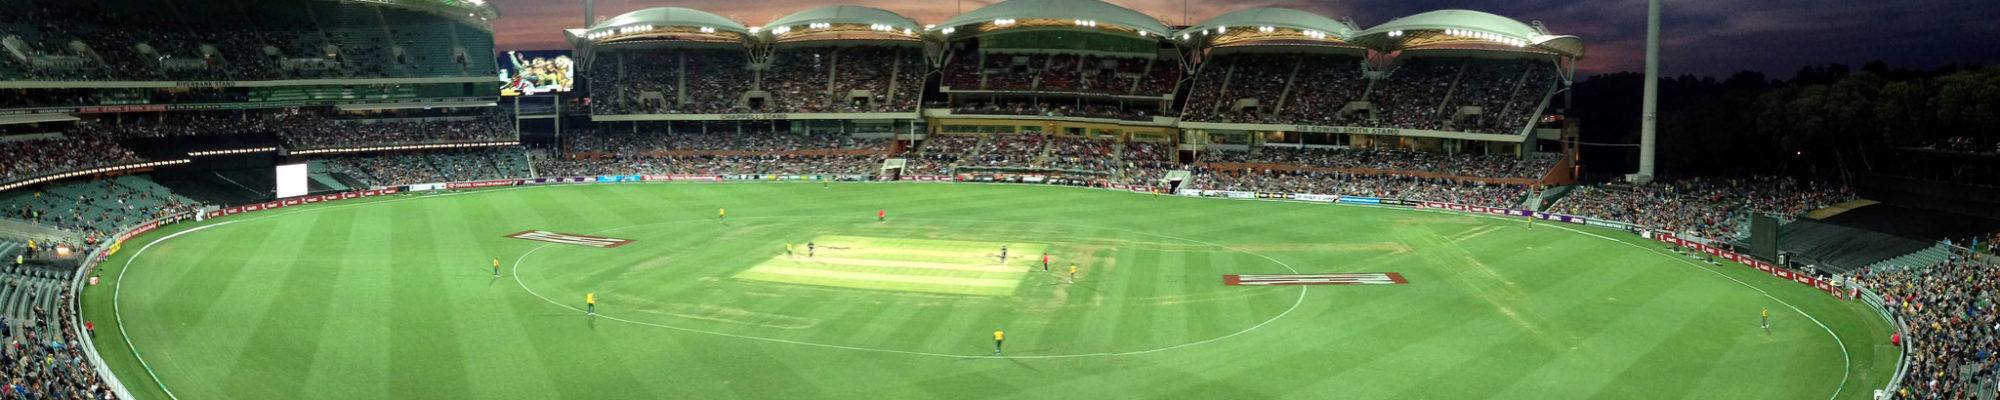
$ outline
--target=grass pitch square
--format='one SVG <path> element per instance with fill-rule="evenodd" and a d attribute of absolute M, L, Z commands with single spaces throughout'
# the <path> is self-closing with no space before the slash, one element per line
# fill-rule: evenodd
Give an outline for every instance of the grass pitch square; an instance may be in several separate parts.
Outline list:
<path fill-rule="evenodd" d="M 818 247 L 816 254 L 808 258 L 803 243 L 794 243 L 798 252 L 790 256 L 781 254 L 733 276 L 740 279 L 797 284 L 877 290 L 991 296 L 1010 295 L 1031 271 L 1041 268 L 1040 257 L 1048 246 L 1034 243 L 1013 243 L 826 235 L 811 239 Z M 1002 245 L 1008 250 L 1005 263 L 999 257 Z"/>

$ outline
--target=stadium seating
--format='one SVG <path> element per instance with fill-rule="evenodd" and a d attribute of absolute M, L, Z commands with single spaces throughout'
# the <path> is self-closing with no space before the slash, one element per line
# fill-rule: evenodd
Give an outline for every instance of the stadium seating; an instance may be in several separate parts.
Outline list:
<path fill-rule="evenodd" d="M 50 185 L 38 190 L 20 190 L 0 194 L 0 206 L 5 208 L 5 218 L 53 227 L 81 234 L 85 239 L 85 246 L 99 244 L 124 228 L 153 219 L 196 209 L 200 203 L 178 195 L 143 176 L 122 176 L 115 178 L 91 181 L 73 181 Z"/>
<path fill-rule="evenodd" d="M 0 23 L 0 37 L 19 37 L 27 46 L 28 62 L 0 56 L 0 80 L 257 80 L 323 78 L 389 78 L 494 76 L 491 33 L 442 16 L 369 4 L 302 0 L 240 1 L 164 1 L 112 0 L 90 1 L 19 0 L 0 4 L 8 14 L 22 16 Z M 216 24 L 211 21 L 233 21 L 237 24 Z"/>
<path fill-rule="evenodd" d="M 523 149 L 514 147 L 472 150 L 429 152 L 407 152 L 339 157 L 323 159 L 333 173 L 349 176 L 364 185 L 377 187 L 429 183 L 456 182 L 531 177 Z"/>

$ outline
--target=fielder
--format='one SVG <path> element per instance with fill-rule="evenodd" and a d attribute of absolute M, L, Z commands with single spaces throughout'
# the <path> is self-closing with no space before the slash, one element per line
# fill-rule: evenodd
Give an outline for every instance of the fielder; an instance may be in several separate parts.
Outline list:
<path fill-rule="evenodd" d="M 726 224 L 725 216 L 726 214 L 726 209 L 720 208 L 718 210 L 718 222 Z"/>
<path fill-rule="evenodd" d="M 1001 349 L 1004 341 L 1004 332 L 1000 330 L 996 330 L 993 334 L 994 335 L 995 345 L 996 346 L 995 355 L 1001 355 L 1002 353 Z"/>
<path fill-rule="evenodd" d="M 1763 309 L 1761 312 L 1762 319 L 1761 324 L 1762 328 L 1767 329 L 1769 328 L 1768 319 L 1768 309 Z"/>
<path fill-rule="evenodd" d="M 595 300 L 594 296 L 594 292 L 592 293 L 587 293 L 586 299 L 587 311 L 587 316 L 595 316 L 594 307 Z"/>
<path fill-rule="evenodd" d="M 1074 284 L 1074 280 L 1077 272 L 1077 268 L 1075 264 L 1071 263 L 1069 271 L 1069 277 L 1068 284 Z"/>
<path fill-rule="evenodd" d="M 1046 253 L 1042 253 L 1042 260 L 1044 272 L 1049 272 L 1049 257 Z"/>
<path fill-rule="evenodd" d="M 792 243 L 788 242 L 785 245 L 785 250 L 787 254 L 788 258 L 794 257 L 795 256 L 793 252 L 794 247 Z"/>
<path fill-rule="evenodd" d="M 501 276 L 499 269 L 499 262 L 497 258 L 493 258 L 492 262 L 494 277 L 497 278 Z"/>

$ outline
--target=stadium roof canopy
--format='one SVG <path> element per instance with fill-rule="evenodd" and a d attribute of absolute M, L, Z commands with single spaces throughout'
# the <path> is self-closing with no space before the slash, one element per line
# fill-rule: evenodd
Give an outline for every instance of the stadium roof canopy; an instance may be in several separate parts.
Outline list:
<path fill-rule="evenodd" d="M 1129 33 L 1134 31 L 1153 37 L 1162 37 L 1172 34 L 1173 30 L 1155 18 L 1133 10 L 1096 0 L 1008 0 L 980 8 L 952 18 L 935 26 L 935 31 L 947 36 L 957 33 L 974 34 L 1007 29 L 1037 27 L 1062 27 L 1088 29 L 1102 29 Z"/>
<path fill-rule="evenodd" d="M 460 20 L 489 31 L 491 30 L 490 20 L 500 18 L 501 14 L 497 8 L 486 0 L 350 0 L 356 2 L 369 3 L 433 13 Z"/>
<path fill-rule="evenodd" d="M 757 30 L 757 34 L 774 41 L 861 38 L 907 40 L 919 40 L 925 31 L 924 27 L 911 19 L 889 11 L 875 8 L 856 6 L 826 6 L 802 11 L 780 18 Z"/>
<path fill-rule="evenodd" d="M 1282 8 L 1252 8 L 1218 16 L 1181 30 L 1174 35 L 1175 39 L 1184 40 L 1206 39 L 1209 46 L 1221 46 L 1240 43 L 1280 41 L 1290 44 L 1321 42 L 1332 44 L 1344 43 L 1357 32 L 1359 28 L 1313 13 L 1299 10 Z"/>
<path fill-rule="evenodd" d="M 1549 34 L 1541 29 L 1510 18 L 1477 11 L 1452 9 L 1427 12 L 1393 20 L 1358 33 L 1349 40 L 1353 43 L 1381 51 L 1388 51 L 1434 47 L 1457 47 L 1479 48 L 1510 47 L 1540 50 L 1566 57 L 1583 58 L 1585 50 L 1582 40 L 1574 36 Z"/>
<path fill-rule="evenodd" d="M 739 23 L 708 12 L 678 7 L 661 7 L 640 10 L 628 13 L 600 22 L 581 32 L 580 38 L 596 43 L 603 44 L 622 41 L 651 39 L 693 41 L 726 41 L 741 42 L 752 35 L 749 28 Z"/>

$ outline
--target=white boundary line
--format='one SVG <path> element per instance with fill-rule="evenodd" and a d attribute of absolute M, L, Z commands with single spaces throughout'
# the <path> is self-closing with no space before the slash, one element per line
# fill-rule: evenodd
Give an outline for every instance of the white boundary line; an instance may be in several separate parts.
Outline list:
<path fill-rule="evenodd" d="M 957 358 L 1064 358 L 1098 356 L 1136 355 L 1208 343 L 1242 334 L 1264 326 L 1277 319 L 1273 318 L 1243 331 L 1220 337 L 1163 348 L 1135 352 L 1079 354 L 1071 355 L 1005 357 L 985 356 L 970 356 L 881 349 L 873 349 L 793 341 L 697 330 L 621 319 L 607 316 L 611 320 L 670 329 L 755 340 L 812 346 L 878 352 Z M 130 257 L 115 284 L 114 295 L 114 315 L 119 321 L 122 336 L 125 330 L 121 315 L 118 311 L 117 291 L 121 289 L 124 272 L 129 271 L 131 262 L 152 245 L 173 237 L 210 227 L 248 220 L 254 220 L 320 210 L 438 197 L 497 192 L 531 188 L 564 187 L 575 187 L 577 183 L 564 184 L 551 184 L 529 185 L 436 195 L 391 199 L 376 201 L 303 208 L 296 212 L 269 213 L 235 221 L 227 221 L 176 233 L 149 243 Z M 1851 374 L 1851 356 L 1845 347 L 1844 340 L 1827 325 L 1790 303 L 1776 297 L 1766 291 L 1717 271 L 1686 260 L 1678 261 L 1715 274 L 1756 291 L 1768 298 L 1775 300 L 1812 321 L 1832 336 L 1842 351 L 1844 361 L 1842 380 L 1831 398 L 1838 398 Z M 1225 200 L 1251 200 L 1318 205 L 1322 204 L 1410 211 L 1419 211 L 1505 220 L 1501 217 L 1481 214 L 1461 213 L 1425 208 L 1421 209 L 1389 206 L 1336 203 L 1320 203 L 1265 199 L 1220 199 Z M 1546 224 L 1568 231 L 1640 248 L 1669 258 L 1674 255 L 1655 249 L 1557 224 Z M 1163 235 L 1124 230 L 1128 232 L 1171 239 L 1176 239 L 1220 247 L 1226 250 L 1242 252 L 1270 260 L 1296 272 L 1290 265 L 1261 254 L 1247 252 L 1208 242 Z M 575 308 L 549 299 L 527 288 L 516 273 L 516 282 L 531 294 L 557 306 L 574 310 Z M 1304 300 L 1306 289 L 1302 285 L 1300 295 L 1292 307 L 1281 313 L 1278 317 L 1283 317 L 1298 307 Z M 127 344 L 137 359 L 139 353 L 132 345 L 128 336 Z M 1078 187 L 1054 185 L 1060 187 L 1080 189 L 1105 190 L 1100 188 Z M 152 370 L 141 358 L 140 364 L 151 376 Z M 550 245 L 543 245 L 523 254 L 522 259 L 533 252 Z M 848 182 L 853 183 L 919 183 L 915 182 Z M 165 385 L 154 376 L 155 382 L 166 392 Z M 521 259 L 517 259 L 513 271 L 518 272 Z M 1176 197 L 1210 199 L 1205 197 L 1174 196 Z M 597 182 L 578 182 L 584 184 L 593 184 Z"/>
<path fill-rule="evenodd" d="M 759 341 L 817 347 L 870 352 L 963 359 L 1051 359 L 1139 355 L 1211 343 L 1237 336 L 1256 330 L 1286 316 L 1303 304 L 1309 286 L 1301 285 L 1298 297 L 1289 308 L 1266 320 L 1238 332 L 1203 340 L 1147 350 L 1030 356 L 967 355 L 860 347 L 780 339 L 690 328 L 613 317 L 599 313 L 596 317 L 626 323 L 688 332 Z M 1226 250 L 1260 257 L 1277 264 L 1297 275 L 1298 270 L 1286 263 L 1265 255 L 1204 241 L 1117 228 L 1059 223 L 1042 223 L 1049 225 L 1105 229 L 1214 246 Z M 578 312 L 586 311 L 551 299 L 528 287 L 520 278 L 520 266 L 527 257 L 540 250 L 555 245 L 551 243 L 535 247 L 517 258 L 510 272 L 517 284 L 530 294 L 551 304 Z M 678 221 L 669 221 L 613 228 L 587 233 L 591 235 L 600 235 L 636 228 L 693 221 L 707 221 L 703 218 Z M 934 220 L 976 222 L 1019 222 L 969 219 L 907 218 L 902 219 Z M 773 216 L 743 218 L 746 219 L 792 219 L 813 217 Z"/>
<path fill-rule="evenodd" d="M 159 388 L 172 399 L 179 400 L 166 386 L 140 354 L 130 339 L 126 326 L 122 320 L 122 306 L 119 300 L 122 292 L 122 281 L 134 262 L 148 249 L 154 245 L 179 236 L 219 226 L 242 222 L 316 211 L 436 197 L 500 191 L 504 189 L 453 193 L 416 197 L 392 198 L 384 198 L 373 201 L 332 204 L 315 207 L 299 207 L 290 212 L 271 212 L 194 227 L 153 240 L 132 253 L 113 282 L 114 291 L 113 306 L 114 319 L 117 323 L 120 333 L 134 357 Z"/>
<path fill-rule="evenodd" d="M 118 300 L 122 291 L 122 280 L 127 272 L 131 270 L 132 262 L 147 250 L 154 245 L 182 235 L 206 229 L 230 224 L 237 221 L 226 221 L 218 223 L 196 227 L 162 237 L 146 244 L 132 254 L 122 268 L 114 282 L 114 295 L 113 302 L 114 318 L 118 325 L 119 332 L 137 361 L 163 392 L 173 399 L 179 399 L 165 385 L 159 378 L 139 353 L 129 337 L 125 323 L 123 323 Z"/>

